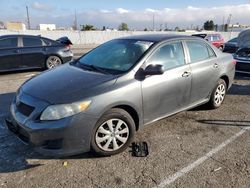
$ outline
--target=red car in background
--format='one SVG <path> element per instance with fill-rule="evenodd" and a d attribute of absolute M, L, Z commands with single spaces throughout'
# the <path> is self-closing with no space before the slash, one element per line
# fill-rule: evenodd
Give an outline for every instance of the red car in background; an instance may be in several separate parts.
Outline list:
<path fill-rule="evenodd" d="M 223 51 L 225 42 L 223 38 L 220 34 L 193 34 L 192 36 L 200 37 L 205 39 L 206 40 L 210 42 L 215 46 L 222 51 Z"/>

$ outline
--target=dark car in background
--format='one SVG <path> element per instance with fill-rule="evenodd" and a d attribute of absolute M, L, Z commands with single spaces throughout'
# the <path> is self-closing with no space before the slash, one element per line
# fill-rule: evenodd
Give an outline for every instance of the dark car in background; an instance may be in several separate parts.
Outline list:
<path fill-rule="evenodd" d="M 208 41 L 213 45 L 222 51 L 223 51 L 224 47 L 224 42 L 225 44 L 223 37 L 219 34 L 195 34 L 191 35 L 194 36 L 202 38 Z"/>
<path fill-rule="evenodd" d="M 237 41 L 239 49 L 235 52 L 234 57 L 235 60 L 237 61 L 236 70 L 237 73 L 241 73 L 250 75 L 250 29 L 242 31 L 239 35 Z"/>
<path fill-rule="evenodd" d="M 10 130 L 25 142 L 31 144 L 40 153 L 48 155 L 72 155 L 92 150 L 101 155 L 112 155 L 124 151 L 130 144 L 134 137 L 136 131 L 142 128 L 143 126 L 185 110 L 190 109 L 202 104 L 208 103 L 211 108 L 217 108 L 221 106 L 228 90 L 232 84 L 235 72 L 235 62 L 232 55 L 222 52 L 205 41 L 196 37 L 173 35 L 144 35 L 140 36 L 132 36 L 113 40 L 103 44 L 76 60 L 61 66 L 53 70 L 44 72 L 24 83 L 18 91 L 11 105 L 11 114 L 6 123 Z"/>
<path fill-rule="evenodd" d="M 64 37 L 58 41 L 53 40 L 39 36 L 23 35 L 5 35 L 0 37 L 0 72 L 19 70 L 33 69 L 38 68 L 43 68 L 50 69 L 69 61 L 73 59 L 73 54 L 70 49 L 70 45 L 72 45 L 71 41 Z"/>
<path fill-rule="evenodd" d="M 236 52 L 238 49 L 238 38 L 234 38 L 225 43 L 224 47 L 223 52 L 229 53 L 233 53 L 232 54 Z"/>

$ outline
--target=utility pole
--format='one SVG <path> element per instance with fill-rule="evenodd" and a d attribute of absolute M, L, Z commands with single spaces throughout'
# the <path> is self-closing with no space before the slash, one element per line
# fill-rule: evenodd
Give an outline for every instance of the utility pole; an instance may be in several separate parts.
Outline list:
<path fill-rule="evenodd" d="M 153 31 L 155 31 L 155 14 L 153 12 Z"/>
<path fill-rule="evenodd" d="M 75 9 L 75 14 L 74 25 L 74 29 L 77 30 L 77 23 L 78 25 L 77 20 L 77 14 Z"/>
<path fill-rule="evenodd" d="M 224 23 L 225 21 L 225 17 L 223 16 L 222 31 L 224 32 L 225 30 L 225 23 Z"/>
<path fill-rule="evenodd" d="M 26 7 L 27 19 L 28 28 L 30 31 L 31 28 L 30 23 L 29 10 L 27 5 Z"/>

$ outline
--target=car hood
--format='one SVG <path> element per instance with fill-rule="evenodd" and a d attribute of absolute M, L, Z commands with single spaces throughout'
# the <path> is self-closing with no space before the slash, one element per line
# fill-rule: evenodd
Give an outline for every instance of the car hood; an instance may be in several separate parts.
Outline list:
<path fill-rule="evenodd" d="M 238 46 L 241 48 L 250 48 L 250 29 L 246 30 L 245 30 L 240 33 L 238 37 Z"/>
<path fill-rule="evenodd" d="M 229 42 L 225 43 L 225 46 L 230 46 L 237 47 L 238 45 L 238 43 L 236 42 Z"/>
<path fill-rule="evenodd" d="M 84 70 L 69 64 L 65 64 L 55 69 L 47 71 L 29 80 L 23 84 L 21 88 L 22 92 L 32 96 L 48 102 L 52 104 L 57 104 L 70 103 L 82 100 L 102 93 L 106 91 L 114 84 L 117 79 L 117 76 L 90 71 Z"/>

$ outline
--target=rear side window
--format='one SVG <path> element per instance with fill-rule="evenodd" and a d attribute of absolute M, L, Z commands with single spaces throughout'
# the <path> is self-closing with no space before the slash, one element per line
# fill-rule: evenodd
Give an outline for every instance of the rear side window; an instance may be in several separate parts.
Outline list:
<path fill-rule="evenodd" d="M 212 48 L 209 46 L 207 46 L 208 51 L 210 59 L 211 58 L 216 57 L 216 55 Z"/>
<path fill-rule="evenodd" d="M 174 42 L 176 43 L 172 43 L 164 45 L 158 48 L 149 59 L 148 58 L 147 64 L 158 64 L 163 65 L 165 70 L 171 69 L 185 64 L 185 61 L 183 47 L 181 42 Z"/>
<path fill-rule="evenodd" d="M 18 45 L 18 41 L 17 39 L 19 38 L 15 37 L 10 37 L 8 38 L 0 39 L 0 47 L 1 49 L 8 48 L 16 48 Z"/>
<path fill-rule="evenodd" d="M 44 46 L 50 46 L 57 45 L 59 44 L 55 41 L 54 41 L 47 39 L 44 38 L 42 39 L 43 43 Z"/>
<path fill-rule="evenodd" d="M 42 40 L 39 38 L 27 37 L 23 37 L 23 46 L 26 47 L 31 47 L 42 46 Z"/>
<path fill-rule="evenodd" d="M 205 60 L 210 58 L 210 55 L 208 51 L 207 44 L 203 43 L 204 42 L 194 41 L 187 41 L 186 43 L 189 51 L 191 63 L 193 63 Z"/>

